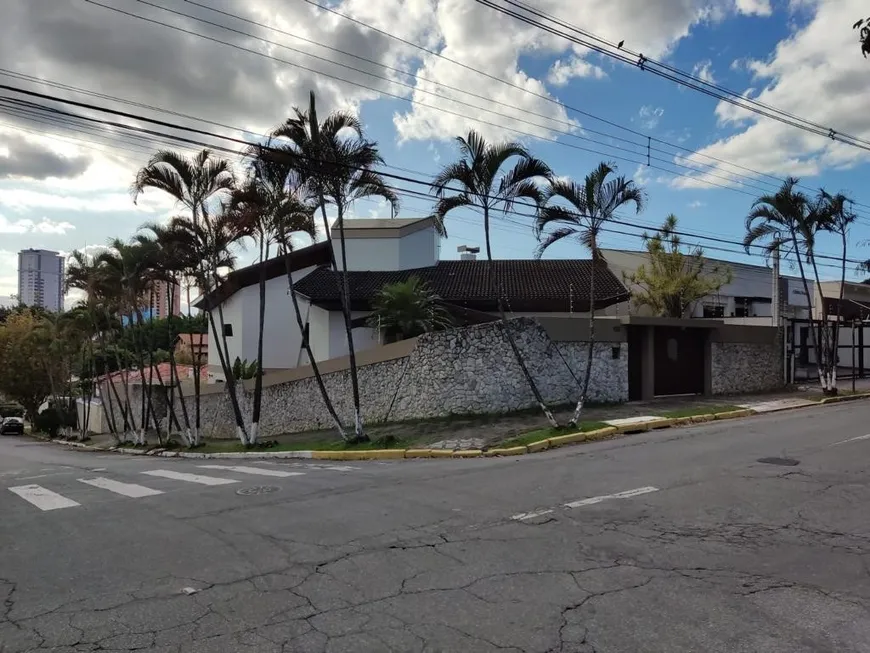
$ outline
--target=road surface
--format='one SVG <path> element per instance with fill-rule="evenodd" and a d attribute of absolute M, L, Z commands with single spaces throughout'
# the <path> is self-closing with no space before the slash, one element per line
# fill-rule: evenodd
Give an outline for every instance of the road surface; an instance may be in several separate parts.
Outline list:
<path fill-rule="evenodd" d="M 325 463 L 161 459 L 73 451 L 20 438 L 0 438 L 0 652 L 140 651 L 358 653 L 561 652 L 870 652 L 870 404 L 861 402 L 664 431 L 511 459 Z M 757 462 L 768 457 L 792 459 L 800 464 L 787 466 Z"/>

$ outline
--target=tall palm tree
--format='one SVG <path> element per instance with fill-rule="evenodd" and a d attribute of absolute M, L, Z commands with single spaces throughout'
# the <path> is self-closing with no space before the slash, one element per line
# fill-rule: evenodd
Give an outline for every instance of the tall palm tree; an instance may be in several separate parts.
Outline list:
<path fill-rule="evenodd" d="M 812 260 L 813 239 L 818 219 L 816 208 L 808 197 L 796 189 L 799 182 L 798 178 L 788 177 L 775 194 L 762 196 L 755 200 L 745 221 L 746 233 L 743 243 L 747 251 L 760 242 L 765 242 L 764 248 L 768 254 L 784 249 L 784 254 L 793 253 L 807 298 L 810 303 L 810 319 L 812 320 L 812 301 L 805 263 Z M 825 355 L 817 330 L 814 326 L 809 329 L 811 345 L 815 354 L 819 377 L 823 392 L 828 393 L 831 388 L 825 373 L 826 366 Z"/>
<path fill-rule="evenodd" d="M 363 427 L 360 405 L 359 386 L 352 327 L 347 270 L 344 223 L 348 210 L 356 200 L 374 197 L 382 198 L 391 204 L 393 215 L 399 209 L 398 197 L 375 169 L 384 162 L 375 143 L 365 139 L 360 121 L 348 112 L 336 111 L 328 115 L 323 123 L 319 122 L 316 110 L 315 95 L 311 92 L 308 111 L 294 110 L 295 114 L 273 132 L 273 137 L 287 141 L 282 148 L 295 165 L 301 182 L 309 187 L 318 204 L 326 233 L 330 233 L 326 210 L 328 203 L 336 210 L 341 254 L 341 269 L 340 274 L 335 255 L 334 239 L 331 239 L 330 255 L 332 269 L 338 277 L 349 357 L 354 408 L 355 439 L 360 442 L 368 440 Z"/>
<path fill-rule="evenodd" d="M 526 199 L 540 207 L 545 197 L 538 184 L 542 180 L 548 180 L 552 175 L 550 168 L 543 161 L 532 156 L 525 147 L 516 142 L 488 143 L 478 132 L 470 131 L 467 136 L 457 138 L 461 159 L 444 167 L 432 183 L 432 190 L 437 199 L 433 215 L 439 233 L 446 235 L 444 223 L 448 213 L 461 208 L 476 208 L 482 212 L 491 291 L 496 298 L 503 331 L 525 378 L 538 404 L 552 426 L 557 427 L 558 423 L 543 398 L 523 359 L 507 321 L 504 303 L 504 292 L 496 273 L 492 255 L 490 221 L 492 215 L 510 211 L 517 200 Z M 503 170 L 515 160 L 513 166 Z"/>
<path fill-rule="evenodd" d="M 309 189 L 302 182 L 291 157 L 276 155 L 272 143 L 252 146 L 248 151 L 249 174 L 245 183 L 233 194 L 232 207 L 235 216 L 259 243 L 261 263 L 269 258 L 269 245 L 276 244 L 285 261 L 288 287 L 300 336 L 326 407 L 340 436 L 346 440 L 347 436 L 326 389 L 310 344 L 308 333 L 293 287 L 292 262 L 294 249 L 293 234 L 305 233 L 312 240 L 316 238 L 315 205 Z M 263 340 L 266 304 L 266 268 L 261 264 L 259 280 L 259 310 L 257 368 L 252 414 L 251 437 L 255 441 L 259 423 L 262 392 Z"/>
<path fill-rule="evenodd" d="M 174 342 L 175 336 L 173 310 L 175 295 L 180 285 L 180 277 L 184 270 L 184 259 L 186 254 L 180 251 L 171 231 L 163 225 L 151 223 L 144 226 L 151 234 L 140 234 L 137 238 L 144 243 L 151 242 L 155 251 L 155 264 L 151 272 L 153 282 L 162 282 L 166 286 L 169 310 L 166 318 L 168 323 L 170 338 L 168 353 L 170 368 L 170 378 L 168 386 L 168 403 L 170 407 L 170 415 L 174 414 L 175 394 L 178 394 L 184 425 L 183 436 L 190 448 L 199 444 L 198 435 L 193 433 L 176 362 Z M 195 389 L 199 391 L 199 385 L 195 383 Z M 149 317 L 153 323 L 153 315 Z"/>
<path fill-rule="evenodd" d="M 219 267 L 214 264 L 226 260 L 223 240 L 234 230 L 225 223 L 208 225 L 209 216 L 214 214 L 220 221 L 225 212 L 210 209 L 214 203 L 226 200 L 237 184 L 230 162 L 224 159 L 214 158 L 209 150 L 205 149 L 190 159 L 178 153 L 164 150 L 157 152 L 137 174 L 131 189 L 135 201 L 146 189 L 151 188 L 165 192 L 190 211 L 190 224 L 186 226 L 176 221 L 177 235 L 184 232 L 190 252 L 197 252 L 193 273 L 201 292 L 205 297 L 220 279 Z M 223 326 L 223 307 L 219 304 L 215 307 L 207 306 L 215 347 L 218 351 L 224 377 L 236 421 L 237 435 L 243 443 L 247 443 L 248 437 L 237 396 Z M 217 325 L 211 312 L 218 310 L 221 332 L 217 332 Z M 199 397 L 197 393 L 197 428 L 199 425 Z"/>
<path fill-rule="evenodd" d="M 224 272 L 233 268 L 235 264 L 235 257 L 231 251 L 231 247 L 250 234 L 244 230 L 245 225 L 239 223 L 228 210 L 228 204 L 222 204 L 214 214 L 208 209 L 203 210 L 201 220 L 197 223 L 183 217 L 176 217 L 169 221 L 168 227 L 180 250 L 188 252 L 191 258 L 182 264 L 189 269 L 191 265 L 196 283 L 203 293 L 204 307 L 212 334 L 212 340 L 219 359 L 236 424 L 236 435 L 245 446 L 250 444 L 237 393 L 238 385 L 232 371 L 232 360 L 229 354 L 222 303 L 209 304 L 209 293 L 222 283 Z"/>
<path fill-rule="evenodd" d="M 94 332 L 98 341 L 102 360 L 107 361 L 109 357 L 106 338 L 106 333 L 109 328 L 109 313 L 106 309 L 106 299 L 98 268 L 95 259 L 76 249 L 70 256 L 66 267 L 65 288 L 82 290 L 86 295 L 79 306 L 86 311 L 92 323 Z M 101 398 L 111 433 L 119 443 L 135 430 L 135 426 L 131 426 L 128 415 L 129 403 L 122 402 L 116 384 L 111 381 L 111 376 L 107 376 L 106 387 L 109 391 Z M 113 396 L 123 419 L 123 430 L 120 430 L 115 420 L 115 413 L 113 405 Z"/>
<path fill-rule="evenodd" d="M 534 231 L 540 241 L 535 254 L 539 259 L 549 247 L 567 238 L 576 240 L 591 252 L 592 260 L 589 287 L 590 296 L 589 313 L 589 338 L 586 365 L 580 397 L 576 405 L 570 424 L 576 426 L 582 412 L 589 390 L 595 341 L 595 283 L 596 269 L 606 264 L 600 245 L 601 229 L 614 217 L 615 211 L 632 203 L 637 214 L 644 208 L 644 193 L 633 181 L 623 176 L 608 179 L 616 170 L 615 166 L 602 162 L 596 169 L 586 176 L 582 187 L 570 180 L 555 179 L 547 191 L 544 205 L 539 209 Z"/>

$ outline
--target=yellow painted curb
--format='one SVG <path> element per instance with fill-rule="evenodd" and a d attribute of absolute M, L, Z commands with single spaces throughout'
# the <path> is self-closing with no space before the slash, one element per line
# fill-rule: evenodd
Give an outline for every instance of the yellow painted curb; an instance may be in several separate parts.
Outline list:
<path fill-rule="evenodd" d="M 430 452 L 430 457 L 435 458 L 449 458 L 453 457 L 453 451 L 444 449 L 431 449 Z"/>
<path fill-rule="evenodd" d="M 700 415 L 692 416 L 692 423 L 703 423 L 713 421 L 716 417 L 712 414 L 706 414 Z"/>
<path fill-rule="evenodd" d="M 608 439 L 613 435 L 618 433 L 618 429 L 614 427 L 605 427 L 605 428 L 594 430 L 585 433 L 585 441 L 592 441 Z"/>
<path fill-rule="evenodd" d="M 404 458 L 432 458 L 432 450 L 428 449 L 411 449 L 404 451 Z"/>
<path fill-rule="evenodd" d="M 612 428 L 616 428 L 618 433 L 622 434 L 646 432 L 646 431 L 650 430 L 650 424 L 653 422 L 639 422 L 641 423 L 630 424 L 626 424 L 614 427 Z"/>
<path fill-rule="evenodd" d="M 453 452 L 453 457 L 458 458 L 469 458 L 480 457 L 483 452 L 478 449 L 473 450 L 458 450 Z"/>
<path fill-rule="evenodd" d="M 497 449 L 491 449 L 487 451 L 485 455 L 490 456 L 513 456 L 527 454 L 527 446 L 518 446 L 516 447 Z"/>
<path fill-rule="evenodd" d="M 311 451 L 311 459 L 322 460 L 348 460 L 347 454 L 351 452 L 345 451 Z"/>
<path fill-rule="evenodd" d="M 550 439 L 546 439 L 538 441 L 528 444 L 527 447 L 528 453 L 535 453 L 547 450 L 551 447 Z"/>
<path fill-rule="evenodd" d="M 654 421 L 648 423 L 649 429 L 653 430 L 667 428 L 673 426 L 674 422 L 673 418 L 663 418 L 658 420 Z"/>
<path fill-rule="evenodd" d="M 822 405 L 862 399 L 870 397 L 870 393 L 860 393 L 862 394 L 845 395 L 841 395 L 829 397 L 825 397 L 818 401 Z"/>
<path fill-rule="evenodd" d="M 577 433 L 554 437 L 549 439 L 551 446 L 556 447 L 562 446 L 568 444 L 577 443 L 586 440 L 586 433 L 581 432 Z"/>
<path fill-rule="evenodd" d="M 672 426 L 679 426 L 688 425 L 693 423 L 693 416 L 686 416 L 684 417 L 673 418 Z"/>
<path fill-rule="evenodd" d="M 741 410 L 723 412 L 714 414 L 716 420 L 732 419 L 744 417 L 747 417 L 753 414 L 753 411 L 749 409 L 739 409 Z"/>
<path fill-rule="evenodd" d="M 397 449 L 388 449 L 386 450 L 377 450 L 363 451 L 357 452 L 364 455 L 364 457 L 358 459 L 388 460 L 403 459 L 405 456 L 405 450 Z"/>

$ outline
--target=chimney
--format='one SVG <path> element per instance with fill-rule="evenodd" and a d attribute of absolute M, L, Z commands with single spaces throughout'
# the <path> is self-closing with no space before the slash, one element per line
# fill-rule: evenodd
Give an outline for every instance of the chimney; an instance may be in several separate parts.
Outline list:
<path fill-rule="evenodd" d="M 460 260 L 467 261 L 472 261 L 477 260 L 477 255 L 480 251 L 480 247 L 474 247 L 463 245 L 457 246 L 457 250 L 460 254 Z"/>

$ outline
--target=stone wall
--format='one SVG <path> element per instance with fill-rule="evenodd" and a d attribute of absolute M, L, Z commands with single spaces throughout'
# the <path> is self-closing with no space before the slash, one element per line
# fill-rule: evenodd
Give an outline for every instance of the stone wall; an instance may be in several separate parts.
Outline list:
<path fill-rule="evenodd" d="M 499 323 L 422 335 L 408 354 L 389 360 L 360 366 L 358 371 L 363 419 L 368 422 L 430 418 L 461 414 L 500 413 L 535 407 L 535 401 Z M 554 342 L 537 322 L 527 317 L 510 321 L 519 349 L 545 400 L 552 405 L 576 401 L 585 370 L 587 342 Z M 266 438 L 284 433 L 332 427 L 314 376 L 310 376 L 285 383 L 270 384 L 266 375 L 259 437 Z M 627 365 L 627 344 L 610 342 L 595 344 L 589 399 L 594 402 L 624 402 L 628 396 Z M 216 392 L 202 397 L 202 436 L 209 438 L 235 438 L 234 421 L 226 393 Z M 323 374 L 324 382 L 338 414 L 347 426 L 353 423 L 353 406 L 349 371 L 344 370 Z M 245 382 L 245 389 L 239 389 L 243 412 L 249 424 L 251 416 L 252 382 Z M 193 397 L 186 397 L 188 409 L 193 420 Z"/>
<path fill-rule="evenodd" d="M 712 383 L 712 391 L 713 395 L 730 394 L 739 394 L 777 390 L 784 386 L 782 349 L 781 340 L 766 343 L 715 342 L 711 343 Z"/>

